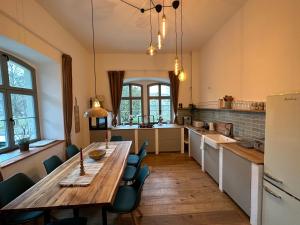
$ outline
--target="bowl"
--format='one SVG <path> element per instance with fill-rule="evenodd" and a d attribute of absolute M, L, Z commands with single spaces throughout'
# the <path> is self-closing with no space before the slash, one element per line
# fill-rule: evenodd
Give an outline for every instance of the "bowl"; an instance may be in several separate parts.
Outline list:
<path fill-rule="evenodd" d="M 99 160 L 105 156 L 106 152 L 106 150 L 102 150 L 96 149 L 97 150 L 92 150 L 88 153 L 89 157 L 95 160 Z"/>

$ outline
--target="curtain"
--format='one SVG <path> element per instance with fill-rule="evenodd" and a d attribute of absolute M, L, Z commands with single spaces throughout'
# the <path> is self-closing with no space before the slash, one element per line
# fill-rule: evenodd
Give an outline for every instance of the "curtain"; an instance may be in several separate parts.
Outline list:
<path fill-rule="evenodd" d="M 72 60 L 71 56 L 64 54 L 62 56 L 62 65 L 63 95 L 63 103 L 64 123 L 64 131 L 65 135 L 66 143 L 67 146 L 71 144 L 71 137 L 72 121 L 73 105 L 73 101 L 72 80 Z"/>
<path fill-rule="evenodd" d="M 112 125 L 115 126 L 117 125 L 117 114 L 118 116 L 121 101 L 122 93 L 122 89 L 125 71 L 108 71 L 108 73 L 110 88 L 111 97 L 113 116 L 112 121 Z"/>
<path fill-rule="evenodd" d="M 170 86 L 171 96 L 173 104 L 173 110 L 175 115 L 174 122 L 175 123 L 177 123 L 177 120 L 178 104 L 179 86 L 180 82 L 178 78 L 179 77 L 175 75 L 174 71 L 169 71 Z"/>

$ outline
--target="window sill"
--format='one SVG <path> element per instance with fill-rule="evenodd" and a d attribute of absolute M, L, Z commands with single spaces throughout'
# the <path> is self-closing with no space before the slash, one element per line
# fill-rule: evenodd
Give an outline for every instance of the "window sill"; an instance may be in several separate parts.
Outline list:
<path fill-rule="evenodd" d="M 8 166 L 18 162 L 29 157 L 45 150 L 62 143 L 65 141 L 63 140 L 56 140 L 56 141 L 42 147 L 38 147 L 30 148 L 30 150 L 28 151 L 22 152 L 18 149 L 15 150 L 7 153 L 0 154 L 0 169 L 4 168 Z"/>

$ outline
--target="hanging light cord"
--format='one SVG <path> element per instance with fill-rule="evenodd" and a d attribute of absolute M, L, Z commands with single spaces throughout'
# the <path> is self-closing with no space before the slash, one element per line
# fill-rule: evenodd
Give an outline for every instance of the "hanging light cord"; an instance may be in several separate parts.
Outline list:
<path fill-rule="evenodd" d="M 152 45 L 152 10 L 150 9 L 150 34 L 151 36 L 150 41 L 150 45 Z M 151 3 L 152 5 L 151 1 L 152 0 L 148 1 L 150 2 L 150 7 L 151 9 Z"/>
<path fill-rule="evenodd" d="M 160 32 L 160 21 L 159 12 L 158 15 L 158 32 Z"/>
<path fill-rule="evenodd" d="M 176 36 L 178 36 L 177 33 L 177 14 L 175 9 L 175 32 L 176 46 L 176 58 L 178 56 L 177 41 L 178 37 Z"/>
<path fill-rule="evenodd" d="M 181 13 L 180 11 L 181 15 L 181 65 L 183 68 L 183 21 L 182 23 L 183 19 L 183 6 L 182 8 L 183 4 L 181 0 Z"/>
<path fill-rule="evenodd" d="M 96 98 L 96 69 L 95 60 L 96 56 L 95 49 L 95 39 L 94 24 L 94 13 L 93 0 L 91 0 L 91 4 L 92 20 L 92 35 L 93 51 L 93 58 L 94 76 L 95 82 L 94 86 L 95 96 Z"/>

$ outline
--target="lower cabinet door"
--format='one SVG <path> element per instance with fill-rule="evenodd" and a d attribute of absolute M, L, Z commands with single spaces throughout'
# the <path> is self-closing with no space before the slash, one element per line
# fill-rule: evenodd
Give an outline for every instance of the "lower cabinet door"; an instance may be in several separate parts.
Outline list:
<path fill-rule="evenodd" d="M 272 185 L 266 181 L 264 181 L 263 198 L 263 206 L 262 225 L 300 225 L 300 201 L 289 195 Z"/>
<path fill-rule="evenodd" d="M 223 190 L 239 205 L 249 217 L 251 213 L 251 163 L 228 150 L 224 149 L 223 154 Z"/>
<path fill-rule="evenodd" d="M 200 147 L 201 145 L 201 135 L 198 134 L 192 131 L 190 131 L 190 153 L 193 158 L 201 165 L 202 161 L 202 156 Z"/>
<path fill-rule="evenodd" d="M 219 182 L 219 149 L 216 149 L 207 144 L 205 144 L 204 147 L 204 160 L 205 170 L 218 184 Z"/>

